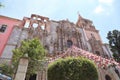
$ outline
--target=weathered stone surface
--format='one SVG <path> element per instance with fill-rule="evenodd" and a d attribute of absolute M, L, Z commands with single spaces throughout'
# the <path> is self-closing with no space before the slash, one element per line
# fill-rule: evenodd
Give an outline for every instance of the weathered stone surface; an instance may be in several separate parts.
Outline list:
<path fill-rule="evenodd" d="M 29 22 L 27 25 L 27 27 L 22 28 L 16 27 L 18 26 L 14 27 L 14 28 L 8 41 L 1 57 L 4 59 L 0 59 L 5 61 L 5 59 L 9 61 L 12 57 L 13 54 L 12 51 L 15 47 L 20 47 L 21 43 L 22 40 L 36 38 L 40 39 L 40 40 L 42 44 L 50 55 L 52 56 L 53 55 L 60 54 L 64 52 L 70 47 L 73 45 L 77 47 L 90 52 L 94 54 L 96 54 L 103 57 L 109 56 L 106 58 L 111 58 L 112 52 L 110 52 L 110 48 L 107 46 L 103 45 L 102 41 L 100 37 L 99 32 L 94 26 L 92 21 L 84 18 L 79 15 L 78 18 L 78 20 L 76 24 L 73 23 L 68 20 L 63 20 L 57 21 L 49 20 L 49 18 L 33 14 L 30 18 L 26 17 L 25 16 L 22 22 L 21 26 L 26 26 L 26 23 Z M 26 68 L 27 64 L 25 65 L 23 64 L 28 62 L 21 61 L 18 71 L 17 78 L 16 76 L 16 80 L 21 80 L 21 77 L 25 77 Z M 105 80 L 105 75 L 109 73 L 110 70 L 104 70 L 100 69 L 99 72 L 99 79 L 101 80 Z M 117 80 L 117 78 L 113 78 L 113 80 Z M 115 74 L 113 70 L 112 69 L 114 75 Z M 110 73 L 109 75 L 112 77 L 112 76 Z M 0 43 L 1 44 L 2 40 Z"/>
<path fill-rule="evenodd" d="M 3 63 L 10 64 L 11 60 L 11 58 L 2 58 L 1 56 L 0 60 L 0 64 L 5 64 Z"/>
<path fill-rule="evenodd" d="M 20 36 L 20 41 L 21 41 L 28 38 L 28 33 L 27 29 L 25 30 L 24 28 Z"/>
<path fill-rule="evenodd" d="M 15 47 L 16 46 L 11 45 L 7 45 L 4 50 L 2 56 L 1 55 L 2 58 L 11 59 L 13 54 L 12 51 Z"/>
<path fill-rule="evenodd" d="M 28 58 L 21 58 L 19 62 L 19 63 L 16 75 L 15 76 L 15 80 L 25 80 L 26 73 L 28 65 Z"/>
<path fill-rule="evenodd" d="M 15 26 L 12 32 L 7 44 L 16 45 L 17 45 L 18 41 L 19 42 L 21 31 L 22 31 L 19 27 Z"/>

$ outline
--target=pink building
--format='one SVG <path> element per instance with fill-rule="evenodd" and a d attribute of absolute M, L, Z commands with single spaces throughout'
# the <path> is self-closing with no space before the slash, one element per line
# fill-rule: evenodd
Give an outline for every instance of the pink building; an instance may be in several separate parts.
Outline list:
<path fill-rule="evenodd" d="M 8 43 L 7 43 L 10 36 L 14 27 L 15 26 L 16 26 L 20 25 L 22 21 L 17 19 L 7 17 L 3 16 L 0 15 L 0 58 L 2 55 L 4 59 L 4 56 L 9 56 L 9 53 L 11 54 L 11 52 L 6 53 L 8 54 L 6 54 L 4 50 L 6 46 Z M 11 45 L 10 43 L 9 45 Z M 22 26 L 21 25 L 21 27 L 22 27 Z"/>

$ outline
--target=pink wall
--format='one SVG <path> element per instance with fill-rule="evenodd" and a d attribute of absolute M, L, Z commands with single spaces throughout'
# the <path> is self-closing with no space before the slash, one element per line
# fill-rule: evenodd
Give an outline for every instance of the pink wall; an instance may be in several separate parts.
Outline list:
<path fill-rule="evenodd" d="M 3 16 L 0 16 L 0 25 L 4 24 L 8 26 L 7 27 L 4 33 L 1 33 L 0 31 L 0 56 L 1 56 L 7 42 L 10 36 L 13 29 L 14 25 L 20 25 L 22 21 L 15 19 Z"/>

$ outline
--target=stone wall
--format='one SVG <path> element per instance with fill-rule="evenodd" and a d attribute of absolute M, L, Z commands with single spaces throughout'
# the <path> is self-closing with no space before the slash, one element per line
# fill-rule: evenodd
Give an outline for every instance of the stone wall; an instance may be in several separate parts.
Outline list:
<path fill-rule="evenodd" d="M 4 49 L 3 53 L 1 57 L 2 60 L 3 58 L 3 61 L 9 61 L 9 62 L 6 63 L 9 63 L 10 62 L 11 59 L 13 54 L 12 50 L 16 48 L 18 43 L 19 43 L 19 41 L 21 30 L 19 27 L 15 26 L 12 32 L 6 45 Z"/>

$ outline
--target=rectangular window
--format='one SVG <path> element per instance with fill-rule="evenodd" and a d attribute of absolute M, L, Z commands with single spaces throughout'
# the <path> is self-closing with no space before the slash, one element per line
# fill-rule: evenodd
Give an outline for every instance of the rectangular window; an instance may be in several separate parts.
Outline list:
<path fill-rule="evenodd" d="M 5 31 L 7 27 L 7 25 L 3 25 L 1 26 L 0 27 L 0 32 L 3 32 L 1 33 L 5 32 Z"/>

